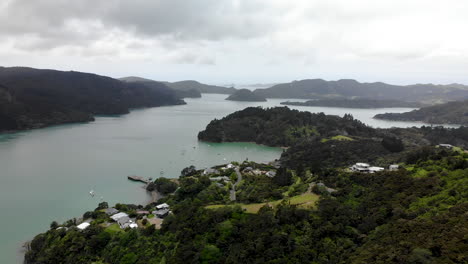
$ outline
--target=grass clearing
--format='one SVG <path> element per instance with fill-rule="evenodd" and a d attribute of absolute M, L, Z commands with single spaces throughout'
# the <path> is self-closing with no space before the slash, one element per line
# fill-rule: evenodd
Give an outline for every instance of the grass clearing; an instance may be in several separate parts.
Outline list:
<path fill-rule="evenodd" d="M 264 205 L 268 204 L 274 207 L 278 205 L 285 200 L 289 202 L 292 205 L 297 205 L 299 208 L 310 209 L 314 208 L 316 204 L 319 199 L 318 195 L 312 193 L 308 193 L 295 196 L 288 199 L 283 199 L 275 201 L 262 203 L 256 203 L 248 204 L 238 203 L 230 205 L 209 205 L 204 208 L 211 209 L 216 209 L 221 208 L 227 206 L 234 206 L 238 205 L 248 213 L 257 213 Z"/>
<path fill-rule="evenodd" d="M 122 230 L 118 224 L 116 223 L 113 224 L 105 228 L 105 231 L 109 233 L 114 234 L 118 232 L 122 232 Z"/>
<path fill-rule="evenodd" d="M 340 135 L 339 135 L 332 137 L 327 139 L 327 138 L 322 139 L 321 142 L 324 143 L 331 140 L 340 141 L 353 141 L 355 140 L 351 138 L 346 136 Z"/>

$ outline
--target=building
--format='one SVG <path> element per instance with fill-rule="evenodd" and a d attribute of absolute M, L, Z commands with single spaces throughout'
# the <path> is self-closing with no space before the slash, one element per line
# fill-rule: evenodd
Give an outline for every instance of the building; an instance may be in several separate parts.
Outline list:
<path fill-rule="evenodd" d="M 235 165 L 231 164 L 229 164 L 225 167 L 228 169 L 232 169 L 235 168 Z"/>
<path fill-rule="evenodd" d="M 213 168 L 207 168 L 209 169 L 205 169 L 202 174 L 202 175 L 207 176 L 205 175 L 215 174 L 219 174 L 219 171 Z"/>
<path fill-rule="evenodd" d="M 243 172 L 246 173 L 250 172 L 254 169 L 251 167 L 247 167 L 245 168 L 244 168 Z"/>
<path fill-rule="evenodd" d="M 86 222 L 84 222 L 82 223 L 76 227 L 80 230 L 84 230 L 90 226 L 90 223 Z"/>
<path fill-rule="evenodd" d="M 151 213 L 148 211 L 142 210 L 136 211 L 137 214 L 142 215 L 147 215 Z"/>
<path fill-rule="evenodd" d="M 167 208 L 165 209 L 159 209 L 152 212 L 153 214 L 159 218 L 163 218 L 169 214 L 170 210 Z"/>
<path fill-rule="evenodd" d="M 369 169 L 370 165 L 366 163 L 357 163 L 351 167 L 349 168 L 353 171 L 360 172 L 369 172 Z"/>
<path fill-rule="evenodd" d="M 391 165 L 390 164 L 389 169 L 390 171 L 394 171 L 399 170 L 399 165 L 395 164 Z"/>
<path fill-rule="evenodd" d="M 158 210 L 165 209 L 169 209 L 170 206 L 166 203 L 162 203 L 164 204 L 157 205 L 156 208 Z"/>
<path fill-rule="evenodd" d="M 365 163 L 357 163 L 349 168 L 352 171 L 364 173 L 372 173 L 379 172 L 384 170 L 384 168 L 380 167 L 370 166 L 369 164 Z"/>
<path fill-rule="evenodd" d="M 113 215 L 119 213 L 119 211 L 117 209 L 113 208 L 107 208 L 106 210 L 105 208 L 105 213 L 108 215 Z"/>
<path fill-rule="evenodd" d="M 117 222 L 120 218 L 127 217 L 129 216 L 125 213 L 121 212 L 122 213 L 118 213 L 111 216 L 111 220 L 112 219 Z"/>
<path fill-rule="evenodd" d="M 212 181 L 230 181 L 230 178 L 226 176 L 220 176 L 218 177 L 213 177 L 209 179 Z"/>
<path fill-rule="evenodd" d="M 448 149 L 452 149 L 453 147 L 453 145 L 449 144 L 440 144 L 437 146 L 442 147 Z"/>
<path fill-rule="evenodd" d="M 274 171 L 268 171 L 265 175 L 271 178 L 275 177 L 276 176 L 276 172 Z"/>
<path fill-rule="evenodd" d="M 385 169 L 382 167 L 377 167 L 371 166 L 373 167 L 369 167 L 369 173 L 373 173 L 382 171 Z"/>
<path fill-rule="evenodd" d="M 118 219 L 117 222 L 119 225 L 121 229 L 132 228 L 137 228 L 138 226 L 134 221 L 127 216 Z"/>

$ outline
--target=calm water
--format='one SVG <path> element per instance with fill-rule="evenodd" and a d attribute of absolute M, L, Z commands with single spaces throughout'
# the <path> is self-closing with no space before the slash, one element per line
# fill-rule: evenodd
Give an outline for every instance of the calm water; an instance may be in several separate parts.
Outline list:
<path fill-rule="evenodd" d="M 214 118 L 219 118 L 248 106 L 277 106 L 283 100 L 277 99 L 262 103 L 255 103 L 224 101 L 225 95 L 205 95 L 199 99 L 187 99 L 188 105 L 136 110 L 127 115 L 116 117 L 98 117 L 95 122 L 86 124 L 66 125 L 18 133 L 0 135 L 0 263 L 22 263 L 22 257 L 18 250 L 22 243 L 30 239 L 36 234 L 45 231 L 53 220 L 62 221 L 79 216 L 86 211 L 94 209 L 102 199 L 112 204 L 119 202 L 128 203 L 146 203 L 149 199 L 141 184 L 130 182 L 126 179 L 127 175 L 133 174 L 149 177 L 158 177 L 163 170 L 165 177 L 178 177 L 181 170 L 191 164 L 201 168 L 236 160 L 270 161 L 280 156 L 280 149 L 245 143 L 208 144 L 197 141 L 197 133 L 201 130 Z M 410 123 L 373 120 L 372 116 L 378 113 L 389 112 L 401 112 L 411 110 L 406 108 L 373 110 L 313 107 L 291 107 L 302 110 L 338 115 L 352 113 L 355 117 L 368 124 L 376 127 L 407 126 L 418 125 Z M 92 189 L 96 192 L 95 197 L 91 197 L 88 193 Z"/>

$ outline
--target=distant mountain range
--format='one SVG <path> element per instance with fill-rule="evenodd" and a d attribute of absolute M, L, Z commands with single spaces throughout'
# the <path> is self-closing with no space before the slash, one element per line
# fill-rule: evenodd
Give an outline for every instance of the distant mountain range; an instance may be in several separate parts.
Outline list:
<path fill-rule="evenodd" d="M 0 131 L 18 130 L 43 127 L 58 124 L 77 122 L 85 122 L 94 120 L 94 115 L 108 115 L 128 113 L 130 108 L 185 104 L 172 89 L 161 83 L 150 85 L 142 83 L 127 83 L 108 77 L 87 73 L 68 71 L 45 70 L 22 67 L 0 67 Z"/>
<path fill-rule="evenodd" d="M 202 93 L 230 94 L 234 94 L 233 93 L 238 90 L 234 88 L 229 88 L 220 86 L 203 84 L 193 80 L 188 80 L 175 82 L 157 81 L 139 77 L 132 76 L 128 77 L 120 78 L 120 80 L 127 82 L 137 82 L 150 83 L 154 82 L 159 83 L 163 83 L 169 87 L 175 90 L 178 95 L 182 98 L 200 98 Z"/>
<path fill-rule="evenodd" d="M 420 121 L 433 124 L 458 124 L 468 126 L 468 100 L 463 101 L 451 102 L 447 103 L 433 106 L 426 107 L 416 110 L 410 112 L 402 113 L 391 113 L 379 114 L 374 117 L 377 119 L 381 119 L 399 121 Z"/>
<path fill-rule="evenodd" d="M 362 98 L 380 100 L 396 100 L 429 103 L 433 104 L 456 100 L 468 99 L 468 86 L 457 84 L 443 85 L 423 84 L 419 84 L 404 86 L 392 85 L 380 82 L 372 83 L 361 83 L 351 79 L 346 79 L 335 81 L 327 81 L 320 79 L 306 79 L 308 80 L 295 81 L 288 83 L 278 84 L 266 89 L 257 89 L 253 92 L 266 98 L 287 98 L 310 99 L 323 99 Z"/>
<path fill-rule="evenodd" d="M 399 107 L 418 108 L 424 106 L 423 104 L 415 102 L 409 102 L 397 100 L 383 100 L 365 99 L 361 99 L 323 99 L 311 100 L 304 102 L 292 102 L 288 101 L 280 103 L 283 105 L 304 106 L 332 107 L 345 108 L 392 108 Z"/>

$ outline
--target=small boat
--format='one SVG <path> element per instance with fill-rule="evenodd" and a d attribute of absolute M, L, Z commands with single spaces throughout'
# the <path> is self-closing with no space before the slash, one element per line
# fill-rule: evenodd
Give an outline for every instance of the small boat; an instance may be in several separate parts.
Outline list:
<path fill-rule="evenodd" d="M 95 193 L 94 190 L 91 190 L 89 193 L 91 197 L 94 197 Z"/>

